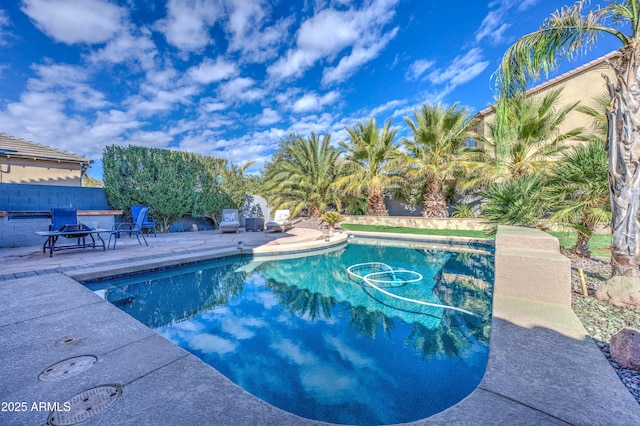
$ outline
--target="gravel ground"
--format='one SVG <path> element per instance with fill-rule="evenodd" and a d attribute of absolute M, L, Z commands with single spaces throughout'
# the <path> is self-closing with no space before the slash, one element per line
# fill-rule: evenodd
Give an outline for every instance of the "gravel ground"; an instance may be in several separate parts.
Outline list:
<path fill-rule="evenodd" d="M 595 292 L 611 275 L 609 260 L 604 258 L 579 259 L 568 256 L 571 260 L 572 266 L 572 306 L 574 311 L 595 342 L 617 373 L 621 380 L 640 404 L 640 371 L 622 368 L 619 364 L 611 360 L 609 350 L 609 338 L 625 327 L 640 330 L 640 309 L 624 308 L 600 301 L 595 298 Z M 577 269 L 582 267 L 589 296 L 584 296 Z"/>

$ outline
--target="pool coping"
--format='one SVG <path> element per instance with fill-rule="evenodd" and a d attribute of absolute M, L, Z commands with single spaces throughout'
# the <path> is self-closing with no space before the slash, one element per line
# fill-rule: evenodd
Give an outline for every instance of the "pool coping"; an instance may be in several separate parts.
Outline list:
<path fill-rule="evenodd" d="M 91 386 L 108 382 L 122 384 L 123 397 L 104 414 L 82 424 L 186 424 L 223 423 L 246 424 L 324 424 L 282 411 L 250 395 L 194 356 L 177 347 L 85 288 L 71 277 L 82 278 L 83 270 L 49 274 L 44 281 L 40 275 L 5 281 L 0 286 L 0 296 L 6 305 L 0 313 L 0 375 L 4 378 L 6 392 L 1 401 L 62 402 Z M 436 415 L 408 424 L 627 424 L 640 423 L 640 407 L 618 378 L 569 307 L 564 304 L 513 297 L 507 285 L 495 289 L 489 361 L 485 375 L 477 389 L 460 403 Z M 34 380 L 38 372 L 55 361 L 83 353 L 97 354 L 100 361 L 85 373 L 52 385 Z M 29 410 L 8 418 L 5 413 L 0 413 L 2 424 L 45 424 L 47 412 Z M 237 254 L 239 249 L 227 248 L 201 253 L 197 252 L 158 261 L 168 264 L 194 259 L 213 258 Z M 306 241 L 297 246 L 273 246 L 273 253 L 300 252 L 305 245 L 318 249 L 325 241 Z M 532 262 L 550 257 L 554 247 L 527 248 L 526 252 Z M 84 277 L 100 272 L 98 266 L 92 271 L 84 270 Z M 72 336 L 72 343 L 61 343 L 61 336 Z M 496 240 L 496 256 L 500 255 L 502 248 Z M 500 280 L 500 271 L 496 264 L 496 280 Z M 502 228 L 508 234 L 515 230 Z M 343 244 L 335 239 L 331 244 Z"/>

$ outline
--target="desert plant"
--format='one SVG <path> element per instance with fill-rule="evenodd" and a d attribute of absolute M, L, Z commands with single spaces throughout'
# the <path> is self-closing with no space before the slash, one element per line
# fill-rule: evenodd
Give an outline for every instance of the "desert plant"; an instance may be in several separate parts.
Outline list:
<path fill-rule="evenodd" d="M 452 217 L 457 218 L 472 218 L 476 216 L 475 212 L 473 210 L 469 205 L 463 204 L 459 204 L 454 207 L 454 211 L 452 215 Z"/>
<path fill-rule="evenodd" d="M 328 224 L 332 227 L 333 227 L 338 223 L 344 220 L 343 216 L 338 212 L 334 211 L 328 211 L 324 213 L 319 217 L 319 220 Z"/>

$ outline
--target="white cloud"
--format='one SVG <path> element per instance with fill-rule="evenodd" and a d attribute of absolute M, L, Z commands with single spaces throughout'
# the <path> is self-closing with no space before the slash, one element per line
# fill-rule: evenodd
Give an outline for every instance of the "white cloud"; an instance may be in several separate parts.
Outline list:
<path fill-rule="evenodd" d="M 264 98 L 266 92 L 262 89 L 254 87 L 256 83 L 256 81 L 250 78 L 243 77 L 239 77 L 220 86 L 219 92 L 222 99 L 231 102 L 240 102 L 238 101 L 251 102 Z"/>
<path fill-rule="evenodd" d="M 88 81 L 90 77 L 84 67 L 56 64 L 51 65 L 37 65 L 32 67 L 37 74 L 39 78 L 35 78 L 29 79 L 27 86 L 30 91 L 55 93 L 61 102 L 72 101 L 79 110 L 101 108 L 108 105 L 104 94 L 91 87 Z"/>
<path fill-rule="evenodd" d="M 380 38 L 362 41 L 356 44 L 352 49 L 351 54 L 342 58 L 336 67 L 325 69 L 322 78 L 322 83 L 327 84 L 344 81 L 358 70 L 360 66 L 365 64 L 379 55 L 379 54 L 386 46 L 390 40 L 396 36 L 398 29 L 397 27 L 385 34 Z"/>
<path fill-rule="evenodd" d="M 262 113 L 257 122 L 260 126 L 266 126 L 274 124 L 281 121 L 282 119 L 281 115 L 276 111 L 270 108 L 265 108 Z"/>
<path fill-rule="evenodd" d="M 387 111 L 398 107 L 403 104 L 404 104 L 404 101 L 396 100 L 392 100 L 371 110 L 370 115 L 374 117 L 382 113 Z"/>
<path fill-rule="evenodd" d="M 3 46 L 7 44 L 6 38 L 11 34 L 4 28 L 11 26 L 10 25 L 11 23 L 5 11 L 1 9 L 0 10 L 0 46 Z"/>
<path fill-rule="evenodd" d="M 321 110 L 323 106 L 329 105 L 335 103 L 339 98 L 339 93 L 336 91 L 332 91 L 322 96 L 319 96 L 314 93 L 308 93 L 304 95 L 293 104 L 291 108 L 292 112 L 301 113 L 312 112 Z"/>
<path fill-rule="evenodd" d="M 225 103 L 211 98 L 204 98 L 200 101 L 202 112 L 208 113 L 225 110 L 229 106 Z"/>
<path fill-rule="evenodd" d="M 165 148 L 169 146 L 173 139 L 167 132 L 161 131 L 144 131 L 142 130 L 128 135 L 127 139 L 127 143 L 133 145 L 137 145 L 149 147 L 161 148 Z"/>
<path fill-rule="evenodd" d="M 238 67 L 234 63 L 228 62 L 221 58 L 217 58 L 215 62 L 207 58 L 197 66 L 191 68 L 187 71 L 187 75 L 194 81 L 201 84 L 208 84 L 225 80 L 238 75 L 239 71 Z"/>
<path fill-rule="evenodd" d="M 410 80 L 416 80 L 422 76 L 426 70 L 433 66 L 435 62 L 423 59 L 421 59 L 413 62 L 409 67 L 406 74 L 406 78 Z"/>
<path fill-rule="evenodd" d="M 138 62 L 144 70 L 152 70 L 155 66 L 154 58 L 158 55 L 157 49 L 151 38 L 151 34 L 148 29 L 142 28 L 131 31 L 123 30 L 108 42 L 104 48 L 93 51 L 88 55 L 87 59 L 89 62 L 96 63 L 106 62 L 112 64 L 118 64 L 128 62 Z"/>
<path fill-rule="evenodd" d="M 473 48 L 463 55 L 456 57 L 448 67 L 444 70 L 440 69 L 435 70 L 428 75 L 428 79 L 435 84 L 445 84 L 452 89 L 471 80 L 479 75 L 488 65 L 490 61 L 484 61 L 482 55 L 482 50 L 479 48 Z"/>
<path fill-rule="evenodd" d="M 269 2 L 264 0 L 229 0 L 226 7 L 229 11 L 226 25 L 230 36 L 229 45 L 229 51 L 233 52 L 237 51 L 242 52 L 242 61 L 247 62 L 262 62 L 276 56 L 278 47 L 287 39 L 283 35 L 288 34 L 289 28 L 293 22 L 293 17 L 288 17 L 280 20 L 269 26 L 266 25 L 270 14 Z"/>
<path fill-rule="evenodd" d="M 505 40 L 504 34 L 510 25 L 504 22 L 506 11 L 500 9 L 498 10 L 490 11 L 483 20 L 480 27 L 476 32 L 475 37 L 475 42 L 480 42 L 487 37 L 492 44 L 496 45 L 504 42 Z"/>
<path fill-rule="evenodd" d="M 170 0 L 167 5 L 167 18 L 157 22 L 157 28 L 165 35 L 167 42 L 181 50 L 187 52 L 194 52 L 199 51 L 213 42 L 208 30 L 216 21 L 221 16 L 222 8 L 220 4 L 203 0 Z"/>
<path fill-rule="evenodd" d="M 536 4 L 539 0 L 497 0 L 489 3 L 490 8 L 496 6 L 496 8 L 489 11 L 483 20 L 480 27 L 475 34 L 475 41 L 478 43 L 487 38 L 491 44 L 496 45 L 508 42 L 509 41 L 505 35 L 506 30 L 512 26 L 505 22 L 513 21 L 513 9 L 522 12 Z"/>
<path fill-rule="evenodd" d="M 192 102 L 192 97 L 198 93 L 197 89 L 192 86 L 174 87 L 168 90 L 161 89 L 144 83 L 141 87 L 141 94 L 134 95 L 126 99 L 123 103 L 128 107 L 130 112 L 143 116 L 150 116 L 167 112 L 173 110 L 177 104 L 188 104 Z"/>
<path fill-rule="evenodd" d="M 288 51 L 286 55 L 268 68 L 268 74 L 275 79 L 299 78 L 307 70 L 321 60 L 334 61 L 343 50 L 351 48 L 350 54 L 343 57 L 336 67 L 328 69 L 323 77 L 325 83 L 340 81 L 355 72 L 358 67 L 376 57 L 389 40 L 396 36 L 397 27 L 386 33 L 384 27 L 394 16 L 393 8 L 398 0 L 371 0 L 362 6 L 360 10 L 352 9 L 344 10 L 326 9 L 319 11 L 313 16 L 302 23 L 296 37 L 296 48 Z"/>
<path fill-rule="evenodd" d="M 57 41 L 69 44 L 81 43 L 92 44 L 105 42 L 114 36 L 120 29 L 123 24 L 125 12 L 118 6 L 103 0 L 24 0 L 21 10 L 29 16 L 38 28 L 52 38 Z"/>
<path fill-rule="evenodd" d="M 319 115 L 315 114 L 310 115 L 297 118 L 295 122 L 287 129 L 287 133 L 295 133 L 303 135 L 310 135 L 312 132 L 318 135 L 329 133 L 335 121 L 335 117 L 328 113 L 324 113 Z M 332 140 L 335 140 L 333 136 L 332 134 Z"/>

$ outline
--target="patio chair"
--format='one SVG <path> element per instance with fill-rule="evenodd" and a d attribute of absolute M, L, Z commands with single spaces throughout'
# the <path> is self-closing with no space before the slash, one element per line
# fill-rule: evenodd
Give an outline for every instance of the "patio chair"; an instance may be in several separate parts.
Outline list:
<path fill-rule="evenodd" d="M 285 232 L 293 226 L 289 220 L 290 214 L 290 210 L 277 210 L 274 216 L 274 220 L 266 223 L 265 227 L 267 231 L 280 232 Z"/>
<path fill-rule="evenodd" d="M 238 210 L 236 209 L 223 209 L 222 214 L 222 220 L 219 224 L 219 229 L 222 233 L 227 232 L 234 232 L 238 233 L 239 231 Z"/>
<path fill-rule="evenodd" d="M 155 218 L 146 214 L 142 226 L 142 230 L 149 230 L 147 231 L 153 230 L 155 236 L 157 237 L 157 232 Z M 132 221 L 136 219 L 141 209 L 147 207 L 140 205 L 131 206 L 131 213 Z"/>
<path fill-rule="evenodd" d="M 114 251 L 118 239 L 122 233 L 127 233 L 136 235 L 138 241 L 140 245 L 142 244 L 140 240 L 141 235 L 147 247 L 148 245 L 143 230 L 142 225 L 143 227 L 144 220 L 147 215 L 148 209 L 147 207 L 142 207 L 139 211 L 134 223 L 123 223 L 115 224 L 110 232 L 109 240 L 107 246 L 109 249 L 112 237 L 114 238 Z"/>
<path fill-rule="evenodd" d="M 77 210 L 68 208 L 51 208 L 51 223 L 49 226 L 49 231 L 59 231 L 63 227 L 67 225 L 78 225 L 77 214 Z"/>
<path fill-rule="evenodd" d="M 86 243 L 85 239 L 88 234 L 80 232 L 89 228 L 84 225 L 79 225 L 77 218 L 77 210 L 70 208 L 51 208 L 51 223 L 49 226 L 49 231 L 78 231 L 78 233 L 61 235 L 64 237 L 71 239 L 77 239 L 77 244 L 85 245 Z"/>

